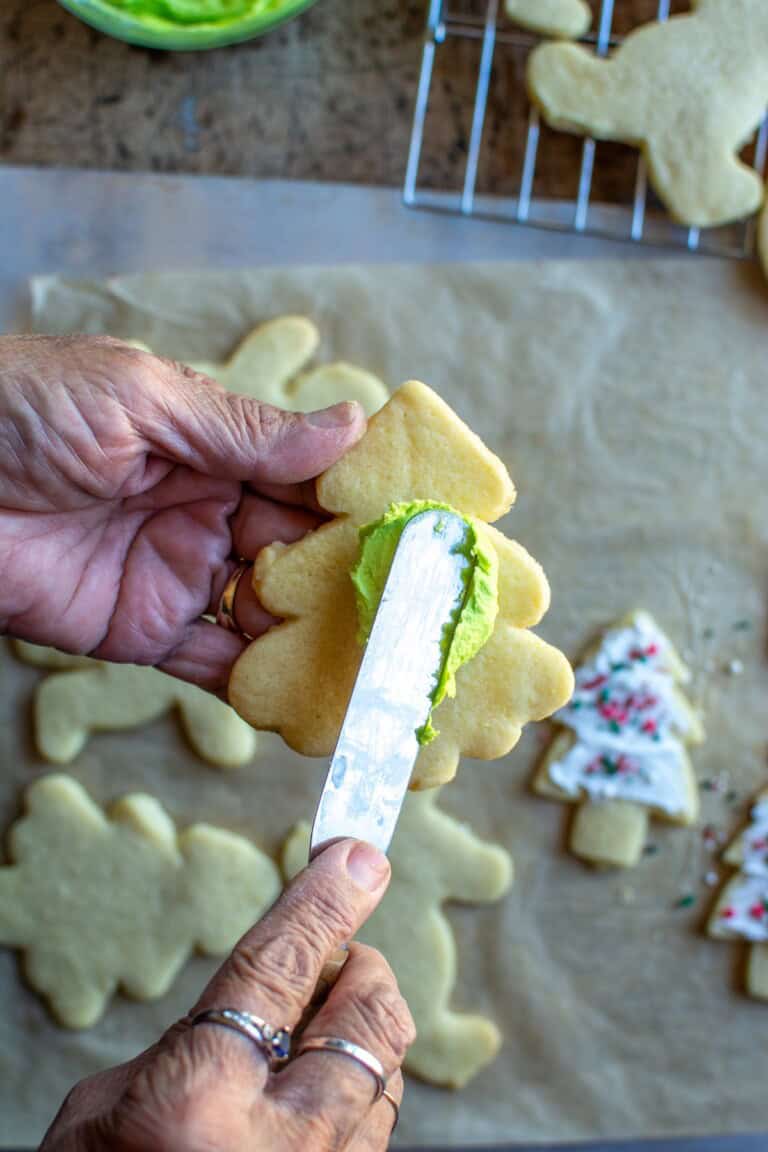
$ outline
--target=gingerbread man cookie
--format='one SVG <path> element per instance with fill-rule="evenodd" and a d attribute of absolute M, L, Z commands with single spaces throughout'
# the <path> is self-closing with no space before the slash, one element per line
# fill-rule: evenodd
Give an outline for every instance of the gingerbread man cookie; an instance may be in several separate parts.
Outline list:
<path fill-rule="evenodd" d="M 516 24 L 543 35 L 567 39 L 577 39 L 586 34 L 591 24 L 592 14 L 589 5 L 583 0 L 506 0 L 505 6 L 506 16 Z"/>
<path fill-rule="evenodd" d="M 438 1085 L 457 1089 L 464 1085 L 495 1057 L 500 1045 L 500 1035 L 492 1020 L 454 1011 L 450 1004 L 456 977 L 456 947 L 450 925 L 441 907 L 450 899 L 478 904 L 497 900 L 508 890 L 512 879 L 512 861 L 504 849 L 482 842 L 471 830 L 437 808 L 435 791 L 407 796 L 391 848 L 392 880 L 382 903 L 358 936 L 360 940 L 381 950 L 393 968 L 401 990 L 409 1004 L 417 1029 L 417 1040 L 408 1053 L 405 1067 L 410 1073 Z M 283 849 L 283 867 L 289 879 L 306 865 L 310 834 L 309 826 L 303 823 L 294 831 Z"/>
<path fill-rule="evenodd" d="M 403 386 L 370 422 L 366 436 L 317 482 L 318 502 L 335 518 L 293 546 L 274 545 L 261 552 L 254 567 L 254 587 L 264 607 L 283 622 L 250 645 L 234 666 L 228 696 L 238 712 L 256 728 L 277 731 L 293 749 L 310 756 L 329 756 L 335 745 L 361 659 L 355 594 L 350 574 L 359 556 L 359 528 L 381 517 L 392 504 L 425 499 L 447 503 L 470 517 L 498 557 L 498 613 L 492 636 L 476 656 L 457 671 L 455 698 L 442 701 L 434 716 L 440 736 L 421 750 L 411 786 L 430 787 L 453 778 L 461 754 L 489 760 L 506 754 L 518 740 L 523 724 L 550 714 L 569 697 L 573 675 L 563 655 L 527 630 L 541 619 L 549 604 L 549 589 L 542 570 L 523 548 L 484 523 L 499 518 L 511 505 L 515 493 L 505 467 L 432 391 L 415 381 Z"/>
<path fill-rule="evenodd" d="M 194 750 L 209 763 L 224 768 L 240 766 L 254 758 L 258 735 L 226 704 L 211 694 L 150 667 L 107 663 L 80 656 L 74 656 L 21 641 L 14 641 L 15 652 L 23 662 L 55 671 L 38 684 L 35 697 L 34 722 L 36 743 L 41 756 L 54 763 L 67 764 L 77 757 L 93 734 L 102 731 L 131 729 L 150 723 L 169 711 L 178 710 L 184 730 Z"/>
<path fill-rule="evenodd" d="M 653 186 L 672 215 L 683 224 L 700 227 L 715 226 L 753 214 L 764 200 L 761 176 L 738 158 L 740 152 L 762 121 L 768 99 L 768 6 L 761 0 L 694 0 L 691 14 L 677 16 L 663 23 L 651 23 L 634 30 L 608 60 L 572 44 L 552 44 L 536 47 L 528 62 L 529 92 L 550 126 L 579 134 L 638 145 L 645 153 Z"/>
<path fill-rule="evenodd" d="M 750 944 L 746 983 L 749 994 L 755 998 L 768 1001 L 768 789 L 758 797 L 751 812 L 749 825 L 735 840 L 723 856 L 727 863 L 739 869 L 738 873 L 724 888 L 708 925 L 708 931 L 713 938 L 746 941 Z"/>
<path fill-rule="evenodd" d="M 244 838 L 201 823 L 179 833 L 158 801 L 144 794 L 125 797 L 106 816 L 75 780 L 58 774 L 34 783 L 27 792 L 25 816 L 10 829 L 10 865 L 0 868 L 0 945 L 22 951 L 28 984 L 47 999 L 57 1019 L 68 1028 L 87 1028 L 98 1022 L 118 988 L 139 1000 L 155 999 L 163 996 L 194 949 L 215 956 L 226 954 L 275 899 L 280 889 L 278 872 L 271 860 Z"/>
<path fill-rule="evenodd" d="M 574 854 L 591 863 L 604 866 L 624 867 L 636 865 L 644 849 L 650 812 L 675 824 L 691 824 L 698 814 L 698 788 L 685 746 L 704 739 L 700 719 L 677 687 L 690 677 L 667 637 L 647 613 L 636 612 L 607 633 L 576 670 L 576 688 L 571 700 L 554 718 L 567 730 L 552 741 L 533 785 L 541 795 L 578 804 L 569 842 Z"/>

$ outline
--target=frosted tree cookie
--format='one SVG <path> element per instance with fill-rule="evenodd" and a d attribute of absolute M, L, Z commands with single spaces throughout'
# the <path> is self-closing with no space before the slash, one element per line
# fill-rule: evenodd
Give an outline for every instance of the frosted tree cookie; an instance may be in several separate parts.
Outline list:
<path fill-rule="evenodd" d="M 435 394 L 421 383 L 406 383 L 370 422 L 366 436 L 317 482 L 319 504 L 335 518 L 294 545 L 274 545 L 261 551 L 254 568 L 254 587 L 264 607 L 283 621 L 248 647 L 233 668 L 229 689 L 230 702 L 255 728 L 277 731 L 294 750 L 309 756 L 328 756 L 334 748 L 360 662 L 359 617 L 351 574 L 360 557 L 359 529 L 383 516 L 392 505 L 426 499 L 447 504 L 471 518 L 478 533 L 497 559 L 497 614 L 491 636 L 474 657 L 457 669 L 455 696 L 446 698 L 434 712 L 438 736 L 421 750 L 411 786 L 428 788 L 453 778 L 461 754 L 488 760 L 504 755 L 516 744 L 523 724 L 550 714 L 570 697 L 573 676 L 563 655 L 527 630 L 539 621 L 549 605 L 549 588 L 540 566 L 518 545 L 487 525 L 509 509 L 515 492 L 505 467 Z"/>
<path fill-rule="evenodd" d="M 547 36 L 569 39 L 578 39 L 588 31 L 592 18 L 590 7 L 584 0 L 505 0 L 506 16 L 516 24 Z"/>
<path fill-rule="evenodd" d="M 724 855 L 724 860 L 740 870 L 724 888 L 708 925 L 709 934 L 716 938 L 734 941 L 741 939 L 750 943 L 746 983 L 749 994 L 755 998 L 768 1001 L 768 789 L 759 796 L 751 812 L 749 825 L 734 841 Z"/>
<path fill-rule="evenodd" d="M 455 1012 L 450 1005 L 457 974 L 456 946 L 450 926 L 441 906 L 448 900 L 482 903 L 498 900 L 509 888 L 512 878 L 512 861 L 504 849 L 484 843 L 466 826 L 436 808 L 436 792 L 407 796 L 391 848 L 392 880 L 383 901 L 359 935 L 360 940 L 379 949 L 390 962 L 413 1015 L 418 1038 L 406 1057 L 406 1071 L 442 1087 L 461 1088 L 495 1057 L 501 1043 L 497 1026 L 484 1017 Z M 303 824 L 297 827 L 284 846 L 283 867 L 289 879 L 306 865 L 310 834 L 309 825 Z"/>
<path fill-rule="evenodd" d="M 573 854 L 596 865 L 622 867 L 635 866 L 645 846 L 649 814 L 682 825 L 693 823 L 698 813 L 698 788 L 686 747 L 704 739 L 700 719 L 678 688 L 690 675 L 665 635 L 647 613 L 636 612 L 608 632 L 576 670 L 576 687 L 571 701 L 553 717 L 565 730 L 552 741 L 533 784 L 539 794 L 578 805 L 569 842 Z"/>
<path fill-rule="evenodd" d="M 370 416 L 387 401 L 388 391 L 380 379 L 368 371 L 343 361 L 332 362 L 311 368 L 307 367 L 319 345 L 319 332 L 311 320 L 298 316 L 282 316 L 258 325 L 242 342 L 226 364 L 198 363 L 193 367 L 218 381 L 226 389 L 293 411 L 313 411 L 347 400 L 358 401 Z"/>
<path fill-rule="evenodd" d="M 604 139 L 639 145 L 645 154 L 654 187 L 671 214 L 683 224 L 702 227 L 719 225 L 754 213 L 764 199 L 761 176 L 739 159 L 739 152 L 761 123 L 768 100 L 768 7 L 763 0 L 697 0 L 691 14 L 677 16 L 663 23 L 650 23 L 632 32 L 608 60 L 598 58 L 592 51 L 570 44 L 544 44 L 532 51 L 527 69 L 530 94 L 551 127 Z"/>
<path fill-rule="evenodd" d="M 226 768 L 239 766 L 250 761 L 256 752 L 258 736 L 227 704 L 201 689 L 173 678 L 156 669 L 142 666 L 111 664 L 80 656 L 75 656 L 16 640 L 13 648 L 21 661 L 53 671 L 36 687 L 34 717 L 35 740 L 40 754 L 49 761 L 60 764 L 70 763 L 79 755 L 92 735 L 101 731 L 133 729 L 151 722 L 170 711 L 177 710 L 184 730 L 193 749 L 205 760 L 215 766 Z"/>
<path fill-rule="evenodd" d="M 278 872 L 271 860 L 246 839 L 201 823 L 179 833 L 163 808 L 148 795 L 133 795 L 120 800 L 106 816 L 74 779 L 55 774 L 33 784 L 26 794 L 26 813 L 11 829 L 9 838 L 10 864 L 0 868 L 0 945 L 22 951 L 27 982 L 48 1001 L 57 1019 L 68 1028 L 87 1028 L 98 1022 L 118 988 L 136 999 L 147 1000 L 163 996 L 194 949 L 215 956 L 226 954 L 275 899 L 280 887 Z"/>

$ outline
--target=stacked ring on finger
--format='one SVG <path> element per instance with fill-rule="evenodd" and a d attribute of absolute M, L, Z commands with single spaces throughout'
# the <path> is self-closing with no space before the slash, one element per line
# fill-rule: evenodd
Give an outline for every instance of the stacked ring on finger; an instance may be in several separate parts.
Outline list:
<path fill-rule="evenodd" d="M 391 1131 L 394 1132 L 398 1125 L 400 1114 L 400 1106 L 395 1096 L 385 1087 L 384 1091 L 382 1093 L 382 1098 L 388 1101 L 394 1111 L 394 1122 Z"/>
<path fill-rule="evenodd" d="M 231 1008 L 209 1009 L 198 1014 L 191 1021 L 192 1027 L 205 1024 L 217 1025 L 231 1029 L 247 1037 L 266 1057 L 271 1070 L 275 1071 L 289 1060 L 291 1045 L 291 1031 L 288 1027 L 275 1028 L 261 1018 L 250 1013 Z"/>
<path fill-rule="evenodd" d="M 356 1044 L 339 1037 L 325 1036 L 320 1036 L 302 1040 L 300 1044 L 295 1059 L 311 1052 L 329 1052 L 337 1054 L 354 1061 L 367 1070 L 374 1079 L 376 1089 L 373 1099 L 374 1104 L 386 1093 L 386 1082 L 384 1069 L 380 1060 L 366 1049 Z"/>
<path fill-rule="evenodd" d="M 234 610 L 235 599 L 240 581 L 250 565 L 246 563 L 240 563 L 231 574 L 225 586 L 220 598 L 215 618 L 218 625 L 228 631 L 241 632 L 235 619 Z"/>

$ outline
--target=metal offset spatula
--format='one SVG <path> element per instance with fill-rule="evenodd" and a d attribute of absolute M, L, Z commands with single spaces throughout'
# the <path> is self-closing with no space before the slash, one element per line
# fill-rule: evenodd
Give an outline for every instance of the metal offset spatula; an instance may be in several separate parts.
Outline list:
<path fill-rule="evenodd" d="M 350 837 L 367 841 L 384 851 L 388 851 L 420 747 L 417 734 L 429 717 L 435 685 L 442 668 L 444 634 L 464 604 L 471 562 L 463 552 L 469 527 L 459 515 L 440 510 L 428 510 L 412 518 L 404 529 L 395 552 L 316 813 L 311 836 L 310 857 L 335 838 Z M 308 1012 L 312 1014 L 338 978 L 348 953 L 342 949 L 326 964 Z"/>
<path fill-rule="evenodd" d="M 465 599 L 471 562 L 463 552 L 469 527 L 459 515 L 437 509 L 419 513 L 408 522 L 398 543 L 322 793 L 312 831 L 310 856 L 334 838 L 347 837 L 368 841 L 384 851 L 388 850 L 420 747 L 417 734 L 429 717 L 435 685 L 442 668 L 444 632 L 456 619 Z"/>

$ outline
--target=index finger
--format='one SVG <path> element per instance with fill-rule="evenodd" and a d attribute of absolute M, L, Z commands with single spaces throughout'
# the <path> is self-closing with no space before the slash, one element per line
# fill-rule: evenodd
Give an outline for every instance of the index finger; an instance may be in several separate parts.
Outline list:
<path fill-rule="evenodd" d="M 385 891 L 391 874 L 386 856 L 372 846 L 352 839 L 332 843 L 287 888 L 271 911 L 241 939 L 229 958 L 213 978 L 193 1010 L 193 1015 L 212 1009 L 234 1008 L 260 1017 L 276 1028 L 292 1028 L 298 1023 L 312 995 L 324 966 L 338 947 L 351 939 L 377 906 Z"/>

